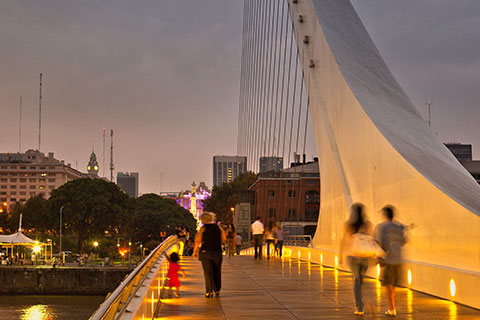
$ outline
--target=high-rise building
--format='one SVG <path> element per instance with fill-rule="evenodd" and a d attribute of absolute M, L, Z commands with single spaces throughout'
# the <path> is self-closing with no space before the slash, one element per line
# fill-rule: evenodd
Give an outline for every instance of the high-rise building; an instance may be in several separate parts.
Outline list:
<path fill-rule="evenodd" d="M 451 143 L 446 143 L 445 145 L 454 155 L 460 162 L 463 162 L 472 161 L 472 146 L 471 144 Z"/>
<path fill-rule="evenodd" d="M 24 203 L 30 198 L 41 194 L 46 198 L 50 197 L 50 192 L 67 182 L 79 178 L 84 178 L 88 176 L 70 167 L 70 164 L 65 165 L 64 161 L 55 159 L 53 152 L 48 153 L 48 156 L 36 150 L 29 150 L 24 153 L 0 153 L 0 201 L 9 203 L 13 203 L 17 202 Z"/>
<path fill-rule="evenodd" d="M 457 159 L 480 185 L 480 160 L 473 160 L 472 153 L 472 144 L 450 143 L 446 143 L 445 145 L 452 153 Z"/>
<path fill-rule="evenodd" d="M 139 176 L 138 172 L 118 172 L 117 175 L 117 185 L 125 192 L 131 197 L 135 198 L 138 197 Z"/>
<path fill-rule="evenodd" d="M 270 171 L 278 171 L 283 169 L 283 158 L 281 157 L 260 157 L 260 173 Z"/>
<path fill-rule="evenodd" d="M 232 181 L 241 174 L 247 171 L 247 156 L 213 156 L 213 185 L 220 185 L 226 182 L 230 182 Z"/>

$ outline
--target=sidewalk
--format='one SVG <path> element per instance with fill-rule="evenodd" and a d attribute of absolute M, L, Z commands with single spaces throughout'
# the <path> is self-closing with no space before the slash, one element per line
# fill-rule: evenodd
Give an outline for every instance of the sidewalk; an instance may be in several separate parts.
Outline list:
<path fill-rule="evenodd" d="M 361 317 L 353 315 L 354 305 L 351 274 L 292 259 L 259 261 L 250 256 L 224 257 L 223 268 L 223 288 L 220 298 L 206 299 L 201 264 L 190 257 L 183 257 L 182 265 L 187 274 L 187 279 L 183 281 L 181 291 L 183 297 L 163 300 L 159 319 L 276 319 L 362 319 Z M 401 288 L 397 292 L 397 319 L 467 319 L 471 320 L 480 319 L 480 311 L 459 305 L 424 294 Z M 378 281 L 366 278 L 364 285 L 364 301 L 367 306 L 364 319 L 392 319 L 383 315 L 387 305 L 384 292 Z"/>

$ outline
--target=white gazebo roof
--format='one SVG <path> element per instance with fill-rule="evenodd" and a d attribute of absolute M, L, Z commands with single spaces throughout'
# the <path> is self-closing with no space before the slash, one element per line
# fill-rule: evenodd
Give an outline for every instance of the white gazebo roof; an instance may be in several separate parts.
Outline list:
<path fill-rule="evenodd" d="M 36 242 L 37 241 L 31 239 L 26 236 L 20 231 L 10 235 L 0 235 L 0 243 L 3 244 L 35 244 Z"/>

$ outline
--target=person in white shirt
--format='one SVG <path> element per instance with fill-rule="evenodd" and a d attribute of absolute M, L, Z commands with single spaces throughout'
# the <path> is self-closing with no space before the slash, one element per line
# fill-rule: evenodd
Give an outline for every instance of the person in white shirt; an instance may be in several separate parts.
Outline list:
<path fill-rule="evenodd" d="M 241 235 L 237 233 L 236 238 L 236 254 L 239 255 L 240 255 L 240 252 L 242 244 L 243 239 Z"/>
<path fill-rule="evenodd" d="M 257 217 L 255 222 L 251 224 L 251 230 L 253 237 L 252 242 L 253 240 L 255 253 L 254 255 L 255 259 L 262 259 L 262 250 L 264 234 L 264 226 L 260 217 Z"/>

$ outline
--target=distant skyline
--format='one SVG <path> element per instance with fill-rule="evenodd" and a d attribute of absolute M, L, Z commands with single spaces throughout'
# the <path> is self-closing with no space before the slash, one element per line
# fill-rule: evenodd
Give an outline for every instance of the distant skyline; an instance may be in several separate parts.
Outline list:
<path fill-rule="evenodd" d="M 95 150 L 100 167 L 99 174 L 103 173 L 103 128 L 107 129 L 106 174 L 109 178 L 109 130 L 114 129 L 114 152 L 115 172 L 139 172 L 140 193 L 188 189 L 192 181 L 212 184 L 212 159 L 214 155 L 236 155 L 243 1 L 233 0 L 184 0 L 152 2 L 75 0 L 16 1 L 0 0 L 0 113 L 0 152 L 18 152 L 18 113 L 19 97 L 23 96 L 22 135 L 22 151 L 38 148 L 38 76 L 43 73 L 42 153 L 54 152 L 56 157 L 85 172 L 91 151 Z M 473 143 L 474 158 L 480 158 L 480 91 L 478 87 L 480 83 L 480 2 L 476 0 L 425 0 L 421 1 L 353 0 L 353 4 L 392 72 L 425 118 L 427 114 L 425 99 L 433 100 L 432 126 L 442 141 Z M 309 159 L 315 154 L 314 143 L 310 138 L 308 152 Z"/>

